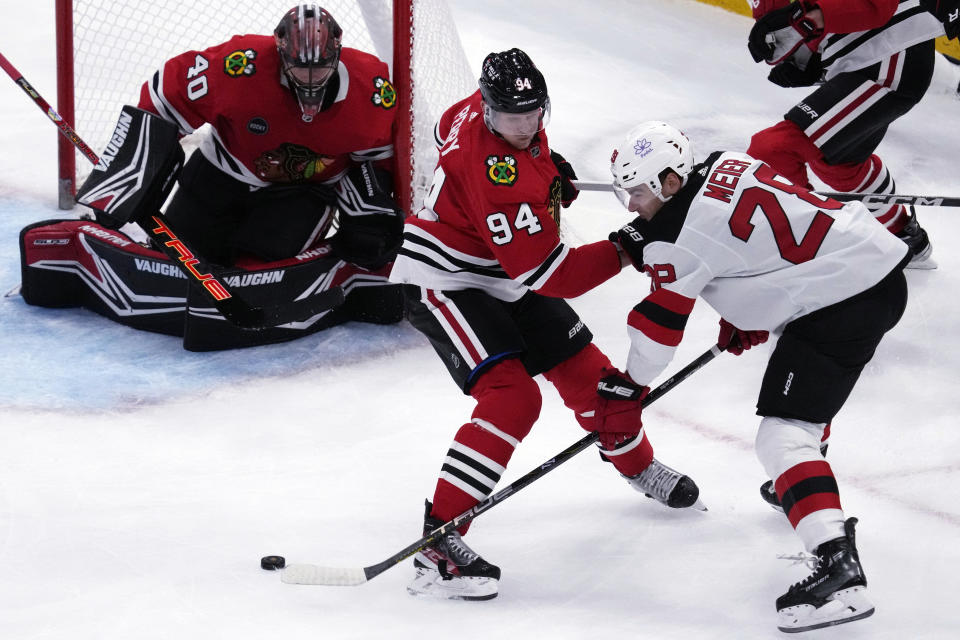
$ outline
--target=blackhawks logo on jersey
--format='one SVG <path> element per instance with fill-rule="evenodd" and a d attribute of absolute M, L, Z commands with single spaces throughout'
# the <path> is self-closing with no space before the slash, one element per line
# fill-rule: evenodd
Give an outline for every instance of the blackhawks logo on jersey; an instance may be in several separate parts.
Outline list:
<path fill-rule="evenodd" d="M 518 173 L 517 161 L 514 157 L 509 155 L 502 157 L 492 155 L 487 157 L 486 161 L 487 169 L 487 177 L 493 184 L 498 185 L 512 186 L 516 181 Z"/>
<path fill-rule="evenodd" d="M 233 77 L 252 76 L 256 71 L 256 65 L 252 62 L 257 56 L 256 52 L 251 49 L 233 51 L 224 58 L 224 70 L 227 75 Z"/>
<path fill-rule="evenodd" d="M 396 91 L 391 83 L 386 79 L 378 76 L 374 78 L 373 82 L 376 92 L 370 97 L 373 104 L 388 110 L 396 105 L 397 97 Z"/>
<path fill-rule="evenodd" d="M 336 158 L 319 154 L 304 146 L 287 143 L 282 143 L 279 148 L 264 152 L 255 160 L 256 175 L 262 180 L 275 183 L 304 181 L 322 173 Z"/>
<path fill-rule="evenodd" d="M 560 176 L 555 176 L 551 183 L 549 193 L 549 200 L 547 206 L 548 212 L 554 220 L 558 227 L 560 226 L 562 185 Z"/>

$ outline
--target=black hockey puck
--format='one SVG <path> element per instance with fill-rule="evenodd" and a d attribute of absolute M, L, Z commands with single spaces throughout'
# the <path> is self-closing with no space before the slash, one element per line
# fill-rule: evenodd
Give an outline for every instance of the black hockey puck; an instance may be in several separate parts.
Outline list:
<path fill-rule="evenodd" d="M 281 556 L 271 555 L 269 556 L 261 557 L 261 568 L 265 570 L 277 570 L 285 567 L 285 558 Z"/>

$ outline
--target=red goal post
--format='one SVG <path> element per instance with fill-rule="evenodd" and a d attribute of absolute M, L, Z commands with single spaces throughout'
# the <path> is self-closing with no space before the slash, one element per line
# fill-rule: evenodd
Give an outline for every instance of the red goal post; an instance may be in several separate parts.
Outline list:
<path fill-rule="evenodd" d="M 112 133 L 121 105 L 137 103 L 141 84 L 149 79 L 166 59 L 191 49 L 202 49 L 244 33 L 270 34 L 285 12 L 297 3 L 292 0 L 267 0 L 239 5 L 225 0 L 158 0 L 149 3 L 136 0 L 56 0 L 58 112 L 78 131 L 95 151 L 103 149 Z M 446 0 L 322 0 L 316 3 L 328 10 L 343 28 L 343 45 L 374 53 L 389 64 L 398 96 L 396 142 L 398 199 L 406 212 L 416 211 L 431 180 L 436 160 L 433 126 L 444 109 L 476 89 L 476 76 L 467 60 Z M 71 209 L 76 188 L 90 170 L 86 162 L 76 163 L 76 151 L 68 140 L 59 141 L 59 207 Z M 203 128 L 183 140 L 188 152 L 198 144 L 190 138 L 207 134 Z"/>

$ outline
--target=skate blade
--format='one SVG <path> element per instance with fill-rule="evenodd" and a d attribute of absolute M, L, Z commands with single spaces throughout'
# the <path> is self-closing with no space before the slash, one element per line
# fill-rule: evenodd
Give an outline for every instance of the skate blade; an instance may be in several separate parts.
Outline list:
<path fill-rule="evenodd" d="M 800 605 L 783 609 L 779 613 L 778 630 L 787 633 L 797 633 L 857 621 L 871 616 L 875 611 L 874 605 L 867 597 L 865 587 L 859 586 L 835 592 L 830 596 L 831 600 L 822 606 L 817 608 L 812 605 Z"/>
<path fill-rule="evenodd" d="M 932 246 L 928 245 L 926 249 L 911 259 L 904 268 L 906 269 L 927 270 L 937 269 L 939 265 L 932 257 Z"/>
<path fill-rule="evenodd" d="M 407 587 L 407 592 L 415 596 L 436 599 L 477 601 L 493 599 L 498 595 L 498 581 L 492 578 L 482 577 L 470 577 L 456 576 L 450 579 L 444 579 L 437 570 L 426 568 L 418 568 L 414 579 Z"/>

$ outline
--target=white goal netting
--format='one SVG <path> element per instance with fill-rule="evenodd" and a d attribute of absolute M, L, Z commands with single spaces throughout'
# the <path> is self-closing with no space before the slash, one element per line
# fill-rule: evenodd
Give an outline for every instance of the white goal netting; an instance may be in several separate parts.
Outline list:
<path fill-rule="evenodd" d="M 159 0 L 155 2 L 135 2 L 131 0 L 73 0 L 75 129 L 98 154 L 107 144 L 122 105 L 137 103 L 141 84 L 149 79 L 165 60 L 184 51 L 207 48 L 240 33 L 270 34 L 285 12 L 296 4 L 290 0 L 268 0 L 240 5 L 222 0 Z M 401 33 L 399 38 L 410 38 L 412 58 L 412 87 L 397 89 L 413 91 L 413 151 L 411 155 L 415 208 L 430 180 L 436 159 L 432 130 L 435 121 L 446 107 L 473 91 L 477 83 L 465 56 L 446 0 L 400 0 L 413 10 L 412 37 Z M 390 65 L 393 77 L 393 3 L 388 0 L 329 0 L 317 3 L 329 11 L 343 28 L 343 45 L 374 53 Z M 77 157 L 77 185 L 89 173 L 90 165 L 82 155 Z"/>

